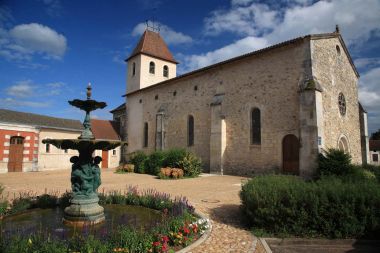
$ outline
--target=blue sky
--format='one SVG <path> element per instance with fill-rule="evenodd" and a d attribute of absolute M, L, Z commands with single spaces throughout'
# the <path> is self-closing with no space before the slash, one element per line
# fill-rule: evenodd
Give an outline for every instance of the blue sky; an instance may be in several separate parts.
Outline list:
<path fill-rule="evenodd" d="M 195 0 L 189 1 L 171 0 L 116 0 L 110 1 L 80 0 L 0 0 L 0 108 L 4 108 L 82 120 L 83 114 L 68 105 L 67 100 L 85 97 L 84 90 L 89 81 L 93 86 L 93 97 L 108 104 L 107 108 L 95 112 L 94 117 L 110 119 L 111 115 L 108 111 L 114 109 L 125 100 L 121 97 L 126 91 L 126 66 L 123 61 L 132 51 L 145 27 L 145 20 L 154 18 L 160 26 L 161 33 L 175 57 L 180 63 L 177 74 L 181 74 L 207 65 L 299 36 L 314 33 L 332 32 L 335 28 L 335 24 L 339 24 L 342 34 L 361 76 L 359 84 L 359 93 L 361 101 L 369 113 L 369 128 L 370 132 L 380 128 L 380 0 L 345 0 L 323 1 L 301 0 L 268 1 L 248 0 Z"/>

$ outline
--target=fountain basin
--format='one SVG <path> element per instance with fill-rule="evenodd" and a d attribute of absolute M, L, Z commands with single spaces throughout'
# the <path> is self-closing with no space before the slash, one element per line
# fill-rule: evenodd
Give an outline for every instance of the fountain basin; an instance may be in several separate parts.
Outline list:
<path fill-rule="evenodd" d="M 38 232 L 46 233 L 57 238 L 64 239 L 72 236 L 76 233 L 82 233 L 83 236 L 93 235 L 98 238 L 107 236 L 110 233 L 117 229 L 119 225 L 130 226 L 140 230 L 147 230 L 156 226 L 162 222 L 161 212 L 159 211 L 139 206 L 121 205 L 113 204 L 111 205 L 104 205 L 104 210 L 105 220 L 103 223 L 77 227 L 73 226 L 67 226 L 62 224 L 65 214 L 63 210 L 59 208 L 47 209 L 35 208 L 15 215 L 11 215 L 6 217 L 0 221 L 0 233 L 4 236 L 10 236 L 18 234 L 25 235 L 34 234 Z"/>

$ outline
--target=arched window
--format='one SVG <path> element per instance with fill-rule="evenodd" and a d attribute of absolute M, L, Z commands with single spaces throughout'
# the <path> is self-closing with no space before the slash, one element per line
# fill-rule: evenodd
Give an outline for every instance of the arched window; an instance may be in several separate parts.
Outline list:
<path fill-rule="evenodd" d="M 251 112 L 251 144 L 261 144 L 261 114 L 259 109 L 258 108 L 254 108 Z"/>
<path fill-rule="evenodd" d="M 164 77 L 168 77 L 169 73 L 169 69 L 167 65 L 164 65 L 163 70 L 163 75 Z"/>
<path fill-rule="evenodd" d="M 143 143 L 143 147 L 148 147 L 148 124 L 146 121 L 144 124 L 144 136 Z"/>
<path fill-rule="evenodd" d="M 189 115 L 188 118 L 188 146 L 193 146 L 194 144 L 194 117 L 191 115 Z"/>
<path fill-rule="evenodd" d="M 132 71 L 132 76 L 135 76 L 136 72 L 136 66 L 135 62 L 133 62 Z"/>
<path fill-rule="evenodd" d="M 155 74 L 155 63 L 151 61 L 149 65 L 149 73 L 154 74 Z"/>
<path fill-rule="evenodd" d="M 338 142 L 338 149 L 345 152 L 345 153 L 349 153 L 349 147 L 348 142 L 345 136 L 341 136 Z"/>

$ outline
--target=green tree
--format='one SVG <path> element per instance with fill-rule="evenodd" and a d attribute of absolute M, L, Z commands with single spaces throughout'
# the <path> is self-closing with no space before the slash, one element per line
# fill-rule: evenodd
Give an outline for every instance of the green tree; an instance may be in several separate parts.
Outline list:
<path fill-rule="evenodd" d="M 380 140 L 380 130 L 379 128 L 376 132 L 372 133 L 372 134 L 370 138 L 372 140 Z"/>

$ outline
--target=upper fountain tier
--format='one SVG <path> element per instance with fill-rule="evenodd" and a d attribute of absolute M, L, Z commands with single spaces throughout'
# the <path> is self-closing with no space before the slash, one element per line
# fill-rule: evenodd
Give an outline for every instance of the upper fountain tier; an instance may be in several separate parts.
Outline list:
<path fill-rule="evenodd" d="M 87 87 L 87 100 L 81 100 L 77 99 L 67 102 L 71 105 L 78 108 L 86 112 L 86 115 L 83 123 L 84 129 L 78 139 L 44 139 L 42 142 L 45 144 L 51 144 L 61 149 L 92 150 L 92 151 L 98 149 L 105 150 L 109 150 L 121 145 L 126 145 L 126 142 L 116 141 L 95 140 L 91 127 L 91 123 L 90 112 L 98 109 L 102 109 L 107 106 L 105 102 L 100 102 L 91 99 L 92 90 L 90 82 Z"/>

